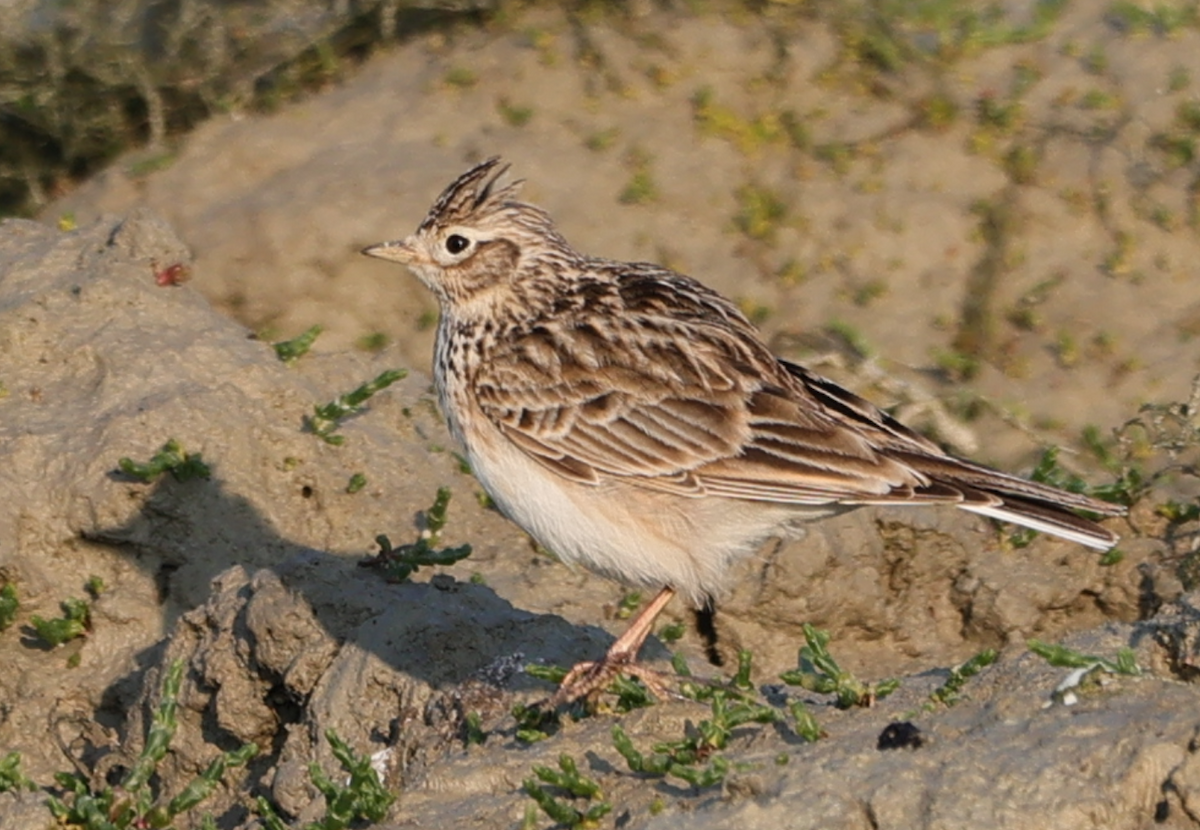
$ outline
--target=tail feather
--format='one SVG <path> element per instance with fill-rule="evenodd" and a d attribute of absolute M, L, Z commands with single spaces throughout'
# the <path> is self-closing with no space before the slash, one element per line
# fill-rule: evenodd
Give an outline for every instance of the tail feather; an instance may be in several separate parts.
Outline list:
<path fill-rule="evenodd" d="M 963 501 L 957 505 L 962 509 L 1058 536 L 1100 550 L 1109 550 L 1120 540 L 1117 535 L 1093 521 L 1078 515 L 1074 511 L 1085 511 L 1104 516 L 1122 515 L 1127 511 L 1124 506 L 1020 478 L 949 456 L 933 457 L 913 454 L 906 457 L 905 461 L 940 485 L 947 485 L 963 492 Z"/>
<path fill-rule="evenodd" d="M 1007 497 L 1000 505 L 979 505 L 967 503 L 959 505 L 962 509 L 1064 538 L 1098 550 L 1108 550 L 1118 543 L 1119 536 L 1096 523 L 1060 508 L 1043 505 Z"/>
<path fill-rule="evenodd" d="M 1103 516 L 1124 515 L 1125 507 L 1011 475 L 946 454 L 939 447 L 858 396 L 794 363 L 779 362 L 813 403 L 835 414 L 835 420 L 845 427 L 862 431 L 885 456 L 902 463 L 926 479 L 922 486 L 904 485 L 882 496 L 845 498 L 842 503 L 865 504 L 904 504 L 953 503 L 962 509 L 1049 533 L 1104 551 L 1117 544 L 1118 536 L 1072 511 L 1084 511 Z"/>

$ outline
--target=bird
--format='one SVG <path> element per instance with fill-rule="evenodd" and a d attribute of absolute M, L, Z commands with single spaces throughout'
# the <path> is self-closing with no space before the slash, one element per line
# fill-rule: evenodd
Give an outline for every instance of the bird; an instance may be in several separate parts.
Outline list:
<path fill-rule="evenodd" d="M 803 524 L 868 505 L 949 506 L 1058 536 L 1098 550 L 1111 549 L 1119 537 L 1090 518 L 1122 515 L 1122 506 L 1028 480 L 956 457 L 868 401 L 800 365 L 777 356 L 734 303 L 691 277 L 652 263 L 619 261 L 583 254 L 569 245 L 545 210 L 518 198 L 523 179 L 503 183 L 510 166 L 494 156 L 472 166 L 445 188 L 411 236 L 368 246 L 361 253 L 407 266 L 436 298 L 440 310 L 432 367 L 440 407 L 474 474 L 499 510 L 562 560 L 655 595 L 599 660 L 582 662 L 570 670 L 549 702 L 555 706 L 594 697 L 621 672 L 641 678 L 659 697 L 667 693 L 664 677 L 636 661 L 656 618 L 676 594 L 700 609 L 727 591 L 731 568 L 772 537 L 793 535 Z"/>

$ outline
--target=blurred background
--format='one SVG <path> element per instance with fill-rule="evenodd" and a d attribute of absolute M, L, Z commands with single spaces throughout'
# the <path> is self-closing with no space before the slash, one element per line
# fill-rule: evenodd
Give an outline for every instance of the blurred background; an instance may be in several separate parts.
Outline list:
<path fill-rule="evenodd" d="M 0 6 L 0 211 L 75 227 L 146 204 L 165 215 L 194 250 L 193 287 L 264 338 L 282 339 L 321 324 L 317 350 L 395 349 L 403 365 L 427 371 L 437 306 L 412 276 L 357 254 L 364 245 L 411 233 L 441 188 L 476 159 L 501 153 L 574 245 L 589 254 L 666 263 L 734 297 L 784 356 L 808 361 L 968 455 L 1027 470 L 1045 444 L 1081 448 L 1063 463 L 1086 470 L 1111 433 L 1145 402 L 1185 400 L 1200 365 L 1200 280 L 1196 272 L 1200 223 L 1200 19 L 1195 2 L 888 0 L 832 2 L 355 2 L 151 0 L 5 0 Z"/>

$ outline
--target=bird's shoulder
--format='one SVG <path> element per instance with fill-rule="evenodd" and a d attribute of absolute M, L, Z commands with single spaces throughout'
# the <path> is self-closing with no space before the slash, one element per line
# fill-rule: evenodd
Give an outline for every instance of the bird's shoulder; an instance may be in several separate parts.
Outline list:
<path fill-rule="evenodd" d="M 560 275 L 550 303 L 529 303 L 529 313 L 494 338 L 476 381 L 482 390 L 509 385 L 582 385 L 589 390 L 613 381 L 610 375 L 628 378 L 632 375 L 677 391 L 687 388 L 746 391 L 774 378 L 790 385 L 790 380 L 762 339 L 735 304 L 691 277 L 651 263 L 582 258 L 569 275 Z"/>

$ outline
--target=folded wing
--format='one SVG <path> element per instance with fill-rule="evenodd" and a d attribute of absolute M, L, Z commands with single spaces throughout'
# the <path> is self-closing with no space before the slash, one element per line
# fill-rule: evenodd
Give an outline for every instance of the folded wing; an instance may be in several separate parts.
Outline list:
<path fill-rule="evenodd" d="M 651 298 L 616 315 L 566 316 L 516 338 L 497 349 L 474 379 L 476 398 L 484 413 L 515 445 L 554 472 L 587 485 L 618 477 L 639 486 L 696 497 L 711 496 L 799 505 L 951 503 L 968 510 L 1058 535 L 1104 550 L 1116 543 L 1115 535 L 1071 510 L 1113 515 L 1124 511 L 1118 506 L 1015 477 L 949 455 L 869 403 L 828 380 L 772 356 L 737 311 L 715 295 L 705 292 L 671 296 L 677 306 L 667 306 L 653 288 L 672 289 L 659 274 L 651 287 L 638 283 L 635 296 Z M 714 305 L 707 309 L 688 309 L 687 302 Z"/>

